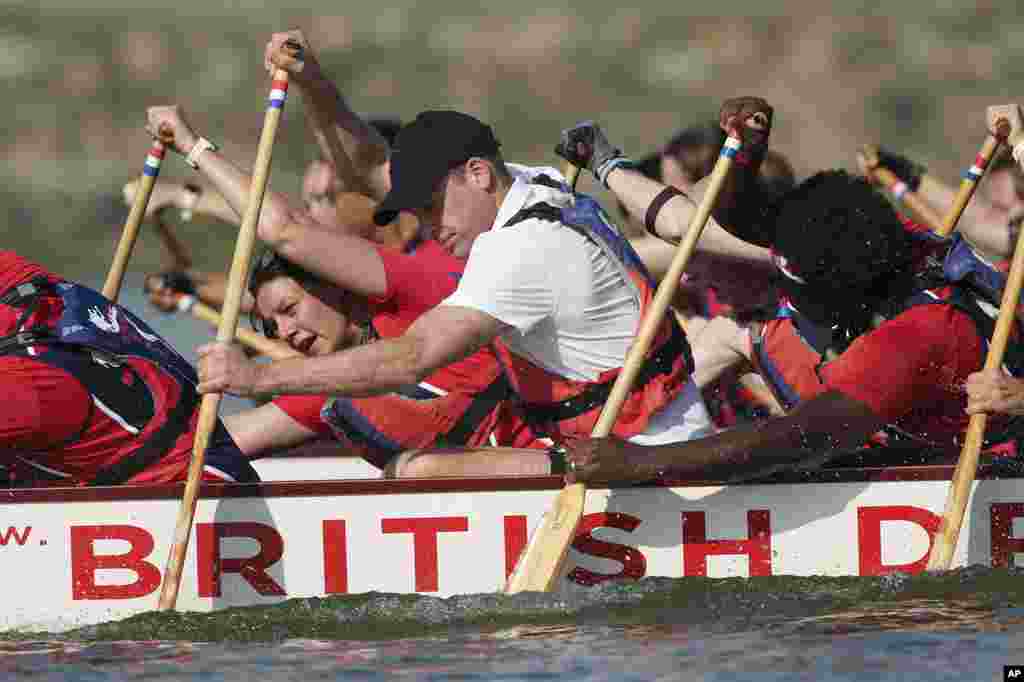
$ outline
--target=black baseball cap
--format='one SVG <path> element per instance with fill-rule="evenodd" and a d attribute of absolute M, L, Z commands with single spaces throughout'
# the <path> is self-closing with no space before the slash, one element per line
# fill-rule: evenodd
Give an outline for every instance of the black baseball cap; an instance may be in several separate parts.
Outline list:
<path fill-rule="evenodd" d="M 438 183 L 454 168 L 473 157 L 492 157 L 498 152 L 500 145 L 491 128 L 471 115 L 451 110 L 423 111 L 410 123 L 399 130 L 390 157 L 391 189 L 373 214 L 376 225 L 386 225 L 393 221 L 400 211 L 421 208 L 428 205 Z"/>

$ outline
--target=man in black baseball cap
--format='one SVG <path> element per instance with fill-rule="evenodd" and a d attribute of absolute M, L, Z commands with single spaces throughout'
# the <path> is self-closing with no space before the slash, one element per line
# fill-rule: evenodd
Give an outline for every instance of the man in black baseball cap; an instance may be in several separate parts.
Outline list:
<path fill-rule="evenodd" d="M 413 122 L 402 128 L 397 135 L 390 159 L 391 188 L 373 215 L 377 225 L 387 225 L 403 210 L 415 211 L 431 205 L 433 196 L 439 185 L 449 172 L 474 157 L 493 159 L 498 153 L 500 145 L 491 128 L 470 115 L 450 110 L 433 110 L 420 113 Z"/>
<path fill-rule="evenodd" d="M 431 373 L 497 340 L 510 380 L 532 420 L 541 421 L 552 438 L 569 438 L 591 433 L 601 405 L 636 335 L 642 313 L 654 296 L 651 282 L 637 268 L 639 260 L 594 199 L 573 193 L 558 169 L 505 163 L 492 129 L 470 115 L 453 111 L 426 111 L 399 132 L 389 161 L 390 189 L 375 212 L 373 221 L 386 224 L 400 211 L 411 211 L 445 251 L 467 261 L 454 293 L 418 318 L 402 335 L 326 356 L 255 365 L 234 350 L 217 343 L 203 348 L 201 392 L 227 391 L 243 395 L 258 393 L 319 393 L 355 396 L 375 394 L 422 381 Z M 613 433 L 648 443 L 670 442 L 698 436 L 711 430 L 708 414 L 689 372 L 684 335 L 667 317 L 645 364 L 646 379 L 635 384 Z M 515 450 L 504 454 L 416 451 L 395 464 L 395 475 L 537 474 L 558 470 L 545 451 Z"/>

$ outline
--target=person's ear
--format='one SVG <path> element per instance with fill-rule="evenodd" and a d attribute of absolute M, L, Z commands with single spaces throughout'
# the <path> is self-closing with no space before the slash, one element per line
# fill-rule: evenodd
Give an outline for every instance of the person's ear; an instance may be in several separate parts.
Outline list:
<path fill-rule="evenodd" d="M 487 191 L 491 191 L 496 186 L 497 178 L 492 165 L 484 159 L 477 157 L 473 157 L 466 163 L 466 176 L 469 182 L 473 183 L 475 187 Z"/>

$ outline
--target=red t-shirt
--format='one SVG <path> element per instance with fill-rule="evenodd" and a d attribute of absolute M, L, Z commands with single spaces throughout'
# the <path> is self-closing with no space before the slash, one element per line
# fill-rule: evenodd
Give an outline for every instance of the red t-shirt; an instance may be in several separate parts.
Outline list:
<path fill-rule="evenodd" d="M 964 411 L 966 404 L 965 382 L 968 375 L 979 370 L 983 364 L 986 346 L 973 321 L 963 312 L 947 304 L 924 304 L 913 307 L 859 338 L 841 355 L 821 368 L 819 374 L 825 385 L 867 405 L 880 418 L 933 442 L 953 444 L 953 439 L 961 435 L 969 420 Z"/>
<path fill-rule="evenodd" d="M 320 436 L 332 436 L 332 430 L 321 418 L 321 411 L 327 399 L 324 395 L 309 395 L 291 394 L 274 397 L 273 404 L 302 426 L 306 428 Z"/>
<path fill-rule="evenodd" d="M 420 315 L 433 308 L 455 291 L 465 266 L 465 261 L 452 256 L 434 240 L 424 240 L 403 252 L 383 246 L 376 247 L 383 262 L 387 280 L 387 293 L 382 297 L 370 300 L 374 306 L 373 325 L 382 338 L 392 338 L 402 335 Z M 425 379 L 426 383 L 448 392 L 456 391 L 475 393 L 483 390 L 501 374 L 501 367 L 488 346 L 464 359 L 439 369 Z M 326 400 L 325 396 L 279 396 L 273 403 L 302 425 L 320 434 L 330 434 L 330 429 L 319 420 L 320 409 Z"/>
<path fill-rule="evenodd" d="M 434 240 L 425 240 L 405 252 L 401 252 L 381 246 L 377 249 L 383 260 L 388 282 L 388 291 L 384 299 L 377 301 L 378 307 L 373 319 L 375 327 L 383 338 L 402 335 L 420 315 L 433 308 L 456 290 L 466 262 L 449 254 Z M 466 358 L 439 369 L 424 381 L 446 391 L 478 392 L 488 387 L 501 372 L 500 364 L 489 347 L 485 347 Z"/>

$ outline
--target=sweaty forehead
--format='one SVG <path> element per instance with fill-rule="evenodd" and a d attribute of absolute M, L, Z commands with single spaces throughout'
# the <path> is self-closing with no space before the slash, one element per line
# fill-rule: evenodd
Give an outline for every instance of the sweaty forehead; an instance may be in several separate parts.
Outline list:
<path fill-rule="evenodd" d="M 283 275 L 272 278 L 262 284 L 257 291 L 256 302 L 257 308 L 264 313 L 273 313 L 281 306 L 301 296 L 304 292 L 300 285 L 291 277 Z"/>

